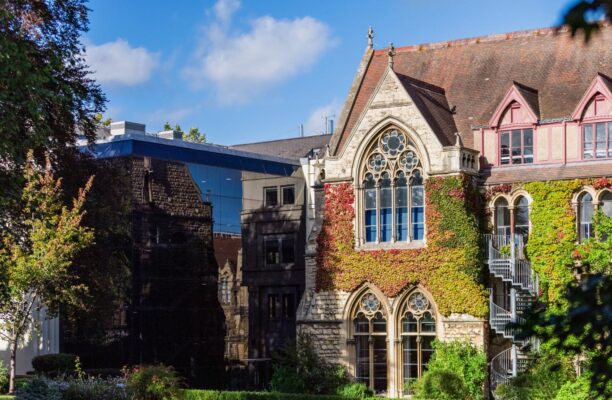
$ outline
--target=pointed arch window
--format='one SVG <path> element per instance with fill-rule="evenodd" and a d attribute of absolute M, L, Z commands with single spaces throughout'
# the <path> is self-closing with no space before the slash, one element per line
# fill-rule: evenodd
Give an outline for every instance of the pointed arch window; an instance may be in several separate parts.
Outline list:
<path fill-rule="evenodd" d="M 368 152 L 363 170 L 362 184 L 363 194 L 363 235 L 365 242 L 380 242 L 419 241 L 424 239 L 425 231 L 423 180 L 420 161 L 414 144 L 402 133 L 395 129 L 390 129 L 382 134 Z"/>
<path fill-rule="evenodd" d="M 593 236 L 592 223 L 594 212 L 593 198 L 590 193 L 584 193 L 579 197 L 578 212 L 578 227 L 579 239 L 581 242 Z"/>
<path fill-rule="evenodd" d="M 505 198 L 501 197 L 495 203 L 495 222 L 496 234 L 499 235 L 507 236 L 511 234 L 510 211 L 509 207 L 508 202 Z"/>
<path fill-rule="evenodd" d="M 421 377 L 426 368 L 433 352 L 433 342 L 436 336 L 436 320 L 435 311 L 431 303 L 424 293 L 417 290 L 408 296 L 407 300 L 400 309 L 400 322 L 399 326 L 401 341 L 402 376 L 405 385 Z"/>
<path fill-rule="evenodd" d="M 370 292 L 367 292 L 358 299 L 352 318 L 353 337 L 355 345 L 355 375 L 357 382 L 363 383 L 376 392 L 383 392 L 387 390 L 387 319 L 382 305 L 377 296 Z"/>
<path fill-rule="evenodd" d="M 528 200 L 524 196 L 520 196 L 515 202 L 514 213 L 514 233 L 523 236 L 523 243 L 527 242 L 529 234 L 529 205 Z"/>
<path fill-rule="evenodd" d="M 600 207 L 603 213 L 609 217 L 612 217 L 612 192 L 610 191 L 606 191 L 601 195 L 600 202 Z"/>

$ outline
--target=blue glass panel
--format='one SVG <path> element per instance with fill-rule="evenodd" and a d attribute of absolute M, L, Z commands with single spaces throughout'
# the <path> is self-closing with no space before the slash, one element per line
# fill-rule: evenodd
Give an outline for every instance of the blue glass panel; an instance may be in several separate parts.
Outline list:
<path fill-rule="evenodd" d="M 396 209 L 396 240 L 400 241 L 401 240 L 407 240 L 408 234 L 408 209 L 404 207 Z"/>
<path fill-rule="evenodd" d="M 412 223 L 423 223 L 424 221 L 424 211 L 423 207 L 414 207 L 413 206 L 411 215 L 412 219 Z"/>
<path fill-rule="evenodd" d="M 415 240 L 423 240 L 424 232 L 424 225 L 422 224 L 413 224 L 413 232 L 412 239 Z"/>
<path fill-rule="evenodd" d="M 376 241 L 376 210 L 365 210 L 365 238 L 366 242 L 372 242 Z"/>
<path fill-rule="evenodd" d="M 381 211 L 381 242 L 391 241 L 392 221 L 392 208 L 382 208 Z"/>

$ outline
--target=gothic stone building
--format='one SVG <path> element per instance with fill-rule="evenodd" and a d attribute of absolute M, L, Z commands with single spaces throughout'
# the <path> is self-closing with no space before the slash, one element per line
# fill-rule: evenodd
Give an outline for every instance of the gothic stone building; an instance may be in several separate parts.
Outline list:
<path fill-rule="evenodd" d="M 572 244 L 592 235 L 592 215 L 599 208 L 612 215 L 612 28 L 607 26 L 588 44 L 564 31 L 545 29 L 407 47 L 376 50 L 370 45 L 365 51 L 320 170 L 323 183 L 316 188 L 316 222 L 307 239 L 305 293 L 297 312 L 298 331 L 312 335 L 321 354 L 331 362 L 343 364 L 356 380 L 392 397 L 406 395 L 405 384 L 421 376 L 432 353 L 432 340 L 467 340 L 488 352 L 492 387 L 512 377 L 522 366 L 522 342 L 517 341 L 506 326 L 509 321 L 520 321 L 522 311 L 540 294 L 552 299 L 554 288 L 572 279 L 571 267 L 553 265 L 536 253 L 525 251 L 525 242 Z M 558 217 L 542 220 L 542 210 L 554 204 L 559 207 Z M 556 225 L 564 215 L 565 225 Z"/>

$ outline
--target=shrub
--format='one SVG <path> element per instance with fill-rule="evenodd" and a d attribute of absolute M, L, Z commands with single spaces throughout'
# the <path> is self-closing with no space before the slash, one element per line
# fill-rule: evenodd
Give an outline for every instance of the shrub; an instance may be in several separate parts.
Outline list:
<path fill-rule="evenodd" d="M 63 374 L 69 374 L 75 371 L 76 356 L 71 354 L 60 353 L 58 354 L 50 354 L 37 356 L 32 359 L 32 364 L 33 368 L 36 373 L 51 377 L 57 376 Z"/>
<path fill-rule="evenodd" d="M 501 400 L 525 400 L 548 399 L 554 399 L 562 386 L 569 382 L 573 381 L 575 374 L 570 359 L 543 348 L 541 352 L 524 373 L 520 374 L 506 384 L 500 385 L 495 392 L 497 398 Z"/>
<path fill-rule="evenodd" d="M 345 368 L 330 363 L 321 358 L 316 351 L 309 336 L 301 333 L 295 342 L 287 345 L 283 351 L 275 355 L 274 370 L 271 380 L 271 387 L 273 391 L 288 393 L 331 394 L 335 394 L 337 389 L 349 382 Z"/>
<path fill-rule="evenodd" d="M 343 397 L 357 399 L 363 399 L 374 396 L 373 392 L 368 386 L 363 383 L 349 383 L 338 388 L 336 392 L 337 395 Z"/>
<path fill-rule="evenodd" d="M 15 400 L 62 400 L 61 386 L 58 382 L 52 381 L 42 377 L 38 377 L 29 380 L 16 390 Z"/>
<path fill-rule="evenodd" d="M 128 394 L 132 396 L 134 400 L 173 400 L 182 398 L 181 381 L 174 368 L 160 364 L 158 365 L 143 366 L 132 371 L 128 376 L 127 384 Z"/>
<path fill-rule="evenodd" d="M 590 385 L 589 380 L 585 375 L 578 377 L 574 382 L 566 382 L 560 389 L 555 398 L 555 400 L 589 400 L 595 398 L 590 395 Z"/>
<path fill-rule="evenodd" d="M 358 400 L 361 398 L 350 398 L 331 395 L 320 395 L 306 394 L 288 393 L 266 392 L 250 392 L 228 391 L 198 390 L 185 390 L 185 400 L 350 400 Z"/>
<path fill-rule="evenodd" d="M 63 393 L 63 400 L 127 400 L 128 398 L 125 388 L 125 381 L 122 379 L 109 379 L 90 378 L 86 379 L 77 379 L 69 381 L 67 386 Z"/>
<path fill-rule="evenodd" d="M 417 391 L 416 399 L 422 399 L 451 400 L 457 400 L 472 399 L 468 390 L 462 378 L 456 372 L 445 370 L 437 370 L 424 374 L 421 382 L 415 388 Z"/>
<path fill-rule="evenodd" d="M 435 351 L 422 378 L 414 386 L 415 397 L 422 399 L 438 398 L 479 400 L 484 398 L 484 383 L 486 375 L 486 356 L 483 351 L 473 346 L 468 342 L 455 341 L 447 343 L 436 341 L 433 344 Z"/>

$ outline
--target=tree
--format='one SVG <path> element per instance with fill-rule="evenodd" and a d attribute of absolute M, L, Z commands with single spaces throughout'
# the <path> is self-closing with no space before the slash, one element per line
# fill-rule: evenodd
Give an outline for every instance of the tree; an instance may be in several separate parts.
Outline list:
<path fill-rule="evenodd" d="M 206 136 L 205 134 L 200 132 L 198 128 L 194 127 L 192 127 L 187 134 L 183 133 L 183 140 L 184 140 L 196 143 L 205 143 L 206 141 Z"/>
<path fill-rule="evenodd" d="M 166 131 L 170 130 L 174 130 L 176 132 L 181 133 L 183 140 L 195 143 L 206 143 L 206 137 L 205 133 L 200 132 L 198 128 L 194 127 L 190 128 L 187 133 L 183 131 L 179 124 L 176 124 L 173 129 L 168 121 L 166 122 L 163 129 Z"/>
<path fill-rule="evenodd" d="M 32 149 L 37 160 L 42 163 L 47 153 L 53 162 L 61 162 L 62 157 L 71 157 L 74 153 L 73 145 L 77 137 L 77 129 L 91 141 L 95 140 L 96 114 L 103 111 L 106 99 L 99 86 L 90 76 L 83 57 L 84 48 L 80 42 L 80 35 L 88 30 L 88 10 L 85 0 L 46 1 L 30 0 L 1 0 L 0 5 L 0 87 L 0 158 L 2 168 L 0 172 L 2 194 L 19 197 L 20 184 L 15 179 L 26 158 L 27 150 Z M 7 193 L 9 183 L 11 191 Z"/>
<path fill-rule="evenodd" d="M 10 345 L 10 369 L 9 392 L 14 392 L 17 347 L 25 335 L 29 330 L 38 328 L 31 312 L 45 308 L 49 317 L 57 316 L 61 304 L 79 304 L 82 293 L 86 292 L 86 287 L 78 282 L 71 269 L 72 263 L 76 254 L 92 243 L 93 231 L 81 225 L 84 214 L 83 208 L 87 194 L 92 185 L 93 177 L 90 178 L 69 207 L 64 205 L 61 180 L 54 177 L 50 161 L 41 169 L 34 160 L 33 153 L 29 151 L 23 173 L 23 177 L 26 183 L 22 192 L 20 213 L 13 214 L 10 222 L 11 228 L 2 232 L 0 248 L 0 334 Z"/>
<path fill-rule="evenodd" d="M 581 263 L 585 271 L 589 273 L 577 284 L 569 284 L 560 303 L 551 305 L 537 304 L 526 314 L 526 324 L 517 326 L 520 331 L 520 337 L 526 338 L 535 335 L 547 342 L 553 348 L 564 353 L 589 355 L 589 370 L 590 389 L 607 398 L 612 395 L 612 388 L 609 383 L 609 363 L 612 358 L 612 337 L 610 333 L 612 325 L 612 280 L 610 274 L 612 263 L 612 218 L 606 215 L 599 209 L 593 220 L 595 236 L 584 243 L 578 244 L 572 254 L 573 259 Z"/>
<path fill-rule="evenodd" d="M 563 16 L 563 25 L 568 25 L 573 35 L 580 31 L 584 32 L 584 38 L 588 43 L 593 33 L 597 32 L 601 27 L 601 17 L 611 23 L 612 21 L 612 0 L 580 0 L 573 5 Z"/>

